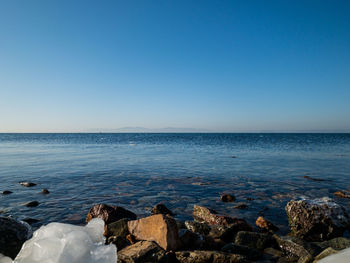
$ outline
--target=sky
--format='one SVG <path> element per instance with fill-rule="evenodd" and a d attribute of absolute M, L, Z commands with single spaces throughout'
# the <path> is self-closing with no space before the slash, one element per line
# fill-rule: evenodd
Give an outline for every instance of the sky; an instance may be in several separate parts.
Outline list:
<path fill-rule="evenodd" d="M 124 127 L 144 127 L 150 129 L 171 128 L 218 132 L 292 132 L 296 131 L 317 132 L 350 132 L 350 1 L 296 1 L 259 1 L 151 0 L 133 1 L 11 0 L 0 0 L 0 132 L 68 132 L 115 131 Z"/>

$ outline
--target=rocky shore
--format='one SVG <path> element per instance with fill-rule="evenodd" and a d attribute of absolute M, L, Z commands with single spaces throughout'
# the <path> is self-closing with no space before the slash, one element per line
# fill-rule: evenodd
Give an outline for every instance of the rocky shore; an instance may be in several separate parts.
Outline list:
<path fill-rule="evenodd" d="M 123 207 L 104 204 L 97 204 L 92 207 L 86 217 L 86 223 L 95 218 L 101 218 L 105 222 L 104 233 L 106 244 L 114 244 L 117 248 L 117 263 L 144 262 L 214 263 L 233 262 L 296 262 L 301 263 L 316 262 L 339 251 L 350 247 L 350 240 L 343 236 L 345 231 L 349 230 L 350 218 L 345 209 L 330 198 L 291 200 L 285 207 L 286 215 L 280 215 L 288 217 L 291 234 L 284 236 L 278 235 L 278 227 L 264 217 L 260 216 L 256 219 L 256 225 L 250 225 L 245 219 L 219 214 L 211 208 L 197 205 L 193 206 L 193 221 L 178 222 L 174 217 L 174 213 L 163 204 L 156 205 L 152 210 L 150 216 L 139 218 L 131 211 Z M 14 259 L 21 248 L 22 244 L 30 237 L 31 231 L 28 224 L 6 217 L 0 217 L 0 253 Z M 222 196 L 221 201 L 226 202 L 235 201 L 233 196 Z"/>

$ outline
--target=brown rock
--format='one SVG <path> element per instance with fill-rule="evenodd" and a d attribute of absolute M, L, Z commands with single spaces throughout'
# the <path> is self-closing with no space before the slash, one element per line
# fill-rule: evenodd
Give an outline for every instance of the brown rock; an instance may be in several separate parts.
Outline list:
<path fill-rule="evenodd" d="M 160 214 L 151 216 L 128 222 L 128 228 L 130 233 L 135 236 L 136 239 L 140 240 L 155 241 L 159 246 L 168 251 L 171 250 L 176 250 L 180 244 L 178 235 L 178 231 L 176 222 L 173 218 Z"/>
<path fill-rule="evenodd" d="M 237 199 L 232 195 L 228 194 L 223 194 L 221 197 L 221 201 L 226 202 L 233 202 Z"/>
<path fill-rule="evenodd" d="M 344 198 L 350 198 L 350 192 L 342 191 L 338 191 L 333 194 L 337 196 L 337 197 Z"/>
<path fill-rule="evenodd" d="M 138 217 L 132 212 L 122 207 L 116 206 L 111 206 L 104 204 L 97 204 L 99 205 L 94 205 L 90 210 L 87 216 L 86 221 L 87 222 L 94 218 L 99 218 L 103 219 L 106 225 L 119 220 L 125 218 L 132 220 L 134 220 Z"/>
<path fill-rule="evenodd" d="M 160 248 L 156 243 L 149 241 L 140 241 L 119 251 L 118 252 L 118 263 L 129 263 L 152 262 L 164 262 L 166 257 L 165 251 Z"/>
<path fill-rule="evenodd" d="M 256 225 L 261 229 L 267 231 L 271 231 L 273 232 L 278 231 L 279 228 L 277 227 L 269 221 L 264 218 L 261 216 L 259 217 L 258 217 L 256 221 Z"/>
<path fill-rule="evenodd" d="M 161 214 L 173 216 L 175 215 L 163 204 L 158 204 L 151 210 L 151 214 L 153 215 L 157 214 Z"/>
<path fill-rule="evenodd" d="M 207 223 L 211 225 L 226 225 L 233 224 L 241 222 L 242 223 L 246 223 L 245 220 L 227 216 L 216 214 L 218 213 L 214 210 L 204 207 L 196 205 L 194 205 L 193 216 L 196 221 L 203 223 Z"/>

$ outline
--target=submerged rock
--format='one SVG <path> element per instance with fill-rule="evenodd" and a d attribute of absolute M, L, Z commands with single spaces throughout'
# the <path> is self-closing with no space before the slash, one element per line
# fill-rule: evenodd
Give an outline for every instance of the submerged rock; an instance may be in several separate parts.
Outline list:
<path fill-rule="evenodd" d="M 107 225 L 114 222 L 119 220 L 125 218 L 132 220 L 134 220 L 138 217 L 132 212 L 122 207 L 116 206 L 111 206 L 104 204 L 97 204 L 92 207 L 89 212 L 87 216 L 86 221 L 87 222 L 94 218 L 101 218 L 105 223 Z"/>
<path fill-rule="evenodd" d="M 30 182 L 20 182 L 18 183 L 25 187 L 32 187 L 38 185 L 36 183 Z"/>
<path fill-rule="evenodd" d="M 244 210 L 249 208 L 248 207 L 246 204 L 245 204 L 240 204 L 238 205 L 233 208 L 238 209 Z"/>
<path fill-rule="evenodd" d="M 26 218 L 21 221 L 23 221 L 29 224 L 30 225 L 31 225 L 40 221 L 40 220 L 32 218 Z"/>
<path fill-rule="evenodd" d="M 126 263 L 149 262 L 164 262 L 166 258 L 166 254 L 164 250 L 163 250 L 155 243 L 151 241 L 140 241 L 119 251 L 118 254 L 118 263 Z"/>
<path fill-rule="evenodd" d="M 337 197 L 344 198 L 350 198 L 350 192 L 346 191 L 338 191 L 333 194 L 337 196 Z"/>
<path fill-rule="evenodd" d="M 36 207 L 40 204 L 39 203 L 38 201 L 33 201 L 26 203 L 25 206 L 30 207 Z"/>
<path fill-rule="evenodd" d="M 15 258 L 22 246 L 25 241 L 31 236 L 32 232 L 30 227 L 28 224 L 21 222 L 9 217 L 0 217 L 0 253 L 11 258 Z"/>
<path fill-rule="evenodd" d="M 42 190 L 42 194 L 49 194 L 50 193 L 48 189 L 46 189 L 46 188 Z"/>
<path fill-rule="evenodd" d="M 144 218 L 137 220 L 129 221 L 128 226 L 129 232 L 138 240 L 144 240 L 157 242 L 156 243 L 166 251 L 175 250 L 180 246 L 180 241 L 178 235 L 178 230 L 176 222 L 173 218 L 160 214 L 155 215 Z"/>
<path fill-rule="evenodd" d="M 265 217 L 259 216 L 261 217 L 258 217 L 256 221 L 256 225 L 262 230 L 264 231 L 268 231 L 275 232 L 279 230 L 278 227 L 277 227 L 272 223 L 264 218 Z"/>
<path fill-rule="evenodd" d="M 223 194 L 220 199 L 222 200 L 220 201 L 227 202 L 234 202 L 236 200 L 235 196 L 234 196 L 230 194 Z"/>
<path fill-rule="evenodd" d="M 4 190 L 2 193 L 2 195 L 9 195 L 10 194 L 14 192 L 8 190 Z"/>
<path fill-rule="evenodd" d="M 158 204 L 151 210 L 151 214 L 153 215 L 157 214 L 161 214 L 173 216 L 175 215 L 163 204 Z"/>
<path fill-rule="evenodd" d="M 319 198 L 321 199 L 308 200 L 290 201 L 285 208 L 287 213 L 292 234 L 308 241 L 321 241 L 336 237 L 342 236 L 347 227 L 350 225 L 350 218 L 349 216 L 343 207 L 337 204 L 331 198 Z"/>

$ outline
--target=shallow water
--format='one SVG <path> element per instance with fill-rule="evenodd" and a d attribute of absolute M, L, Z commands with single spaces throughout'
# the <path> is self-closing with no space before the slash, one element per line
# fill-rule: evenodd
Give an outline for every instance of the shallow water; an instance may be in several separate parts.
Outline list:
<path fill-rule="evenodd" d="M 0 134 L 0 191 L 7 190 L 14 191 L 9 195 L 0 195 L 0 213 L 23 219 L 28 217 L 41 220 L 33 226 L 37 226 L 54 221 L 78 224 L 83 224 L 90 207 L 94 204 L 103 203 L 124 206 L 140 216 L 149 215 L 152 207 L 159 202 L 166 204 L 181 220 L 191 219 L 193 204 L 200 204 L 213 208 L 221 213 L 245 218 L 253 225 L 258 215 L 263 215 L 280 227 L 282 233 L 288 232 L 287 221 L 284 206 L 290 199 L 302 197 L 333 197 L 349 211 L 349 199 L 341 199 L 333 196 L 335 190 L 350 190 L 350 134 Z M 233 193 L 238 199 L 233 203 L 224 203 L 219 200 L 222 193 Z M 33 181 L 38 186 L 26 188 L 20 185 L 19 181 Z M 27 208 L 23 203 L 35 200 L 40 202 L 39 207 Z M 233 209 L 239 202 L 249 205 L 247 210 Z M 49 188 L 50 194 L 44 196 L 40 193 L 43 188 Z M 314 181 L 303 178 L 305 175 L 326 181 Z M 255 200 L 247 201 L 248 196 Z"/>

